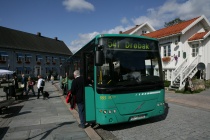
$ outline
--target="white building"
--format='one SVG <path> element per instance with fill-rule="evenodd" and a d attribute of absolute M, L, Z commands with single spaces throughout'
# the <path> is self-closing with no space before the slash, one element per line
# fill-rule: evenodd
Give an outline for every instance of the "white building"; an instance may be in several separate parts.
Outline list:
<path fill-rule="evenodd" d="M 154 31 L 152 27 L 148 23 L 142 24 L 141 28 L 137 28 L 140 26 L 137 26 L 127 31 L 121 33 L 128 34 L 135 34 L 142 35 L 159 39 L 160 54 L 161 53 L 163 69 L 164 70 L 165 80 L 171 81 L 171 87 L 179 88 L 180 89 L 184 87 L 185 81 L 187 77 L 191 78 L 196 76 L 198 78 L 204 78 L 209 81 L 210 77 L 210 24 L 205 16 L 201 16 L 185 21 L 175 25 L 160 29 L 161 30 Z"/>

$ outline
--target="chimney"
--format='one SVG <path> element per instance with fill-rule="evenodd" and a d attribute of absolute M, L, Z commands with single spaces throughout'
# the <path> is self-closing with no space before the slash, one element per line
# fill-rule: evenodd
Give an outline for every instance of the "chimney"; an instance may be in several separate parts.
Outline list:
<path fill-rule="evenodd" d="M 39 32 L 37 32 L 37 36 L 41 36 L 41 33 Z"/>
<path fill-rule="evenodd" d="M 53 39 L 58 40 L 58 38 L 56 37 Z"/>
<path fill-rule="evenodd" d="M 122 34 L 122 31 L 119 31 L 119 34 Z"/>

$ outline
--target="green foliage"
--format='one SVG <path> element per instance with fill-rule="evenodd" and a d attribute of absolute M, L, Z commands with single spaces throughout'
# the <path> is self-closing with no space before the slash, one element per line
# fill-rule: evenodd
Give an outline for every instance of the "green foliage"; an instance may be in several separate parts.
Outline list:
<path fill-rule="evenodd" d="M 208 81 L 205 81 L 205 86 L 206 88 L 210 88 L 210 80 L 206 80 Z"/>
<path fill-rule="evenodd" d="M 170 85 L 170 81 L 164 81 L 164 87 L 169 87 Z"/>
<path fill-rule="evenodd" d="M 166 27 L 174 25 L 182 22 L 186 20 L 182 20 L 179 18 L 175 18 L 174 20 L 167 22 L 165 22 L 164 27 Z"/>

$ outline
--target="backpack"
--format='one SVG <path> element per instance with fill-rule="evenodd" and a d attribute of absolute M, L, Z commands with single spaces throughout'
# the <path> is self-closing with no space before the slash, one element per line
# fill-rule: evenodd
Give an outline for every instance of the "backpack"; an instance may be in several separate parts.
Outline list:
<path fill-rule="evenodd" d="M 43 88 L 45 86 L 45 82 L 46 81 L 42 80 L 41 85 Z"/>

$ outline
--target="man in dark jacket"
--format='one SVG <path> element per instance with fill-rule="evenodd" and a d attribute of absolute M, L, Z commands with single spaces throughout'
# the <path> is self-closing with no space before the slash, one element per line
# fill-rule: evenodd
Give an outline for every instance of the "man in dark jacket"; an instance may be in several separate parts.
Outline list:
<path fill-rule="evenodd" d="M 79 127 L 81 128 L 85 128 L 85 120 L 84 116 L 85 118 L 84 109 L 84 97 L 83 99 L 84 93 L 84 81 L 83 77 L 80 76 L 80 72 L 77 70 L 75 70 L 73 74 L 74 74 L 74 78 L 75 78 L 72 83 L 71 88 L 71 93 L 76 96 L 76 101 L 78 108 L 79 112 L 80 122 Z"/>

